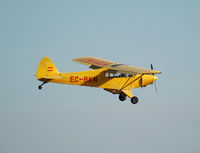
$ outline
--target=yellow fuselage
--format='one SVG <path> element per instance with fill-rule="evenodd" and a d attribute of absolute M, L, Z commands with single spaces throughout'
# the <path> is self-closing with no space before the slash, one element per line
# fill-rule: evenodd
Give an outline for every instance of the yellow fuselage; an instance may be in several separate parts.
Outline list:
<path fill-rule="evenodd" d="M 100 69 L 85 71 L 76 72 L 66 73 L 58 73 L 56 78 L 55 76 L 55 78 L 48 81 L 48 82 L 65 84 L 74 85 L 87 86 L 91 87 L 95 87 L 107 89 L 115 89 L 119 90 L 126 89 L 131 89 L 145 86 L 149 84 L 152 84 L 155 79 L 155 76 L 151 75 L 135 75 L 127 77 L 110 77 L 106 76 L 106 71 L 107 73 L 108 68 L 104 68 L 106 69 Z"/>

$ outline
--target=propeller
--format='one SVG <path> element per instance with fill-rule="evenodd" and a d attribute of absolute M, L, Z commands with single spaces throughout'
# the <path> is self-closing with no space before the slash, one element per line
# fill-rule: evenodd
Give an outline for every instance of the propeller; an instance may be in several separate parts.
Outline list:
<path fill-rule="evenodd" d="M 151 70 L 153 70 L 153 65 L 151 63 Z M 153 75 L 154 75 L 154 74 L 153 73 Z"/>
<path fill-rule="evenodd" d="M 156 80 L 154 83 L 156 94 L 158 93 L 156 82 Z"/>
<path fill-rule="evenodd" d="M 156 94 L 158 93 L 156 82 L 157 79 L 159 79 L 155 76 L 154 77 L 154 81 L 155 79 L 154 83 Z M 151 66 L 151 70 L 153 70 L 154 69 L 152 63 Z M 152 75 L 156 75 L 153 73 L 152 73 Z"/>

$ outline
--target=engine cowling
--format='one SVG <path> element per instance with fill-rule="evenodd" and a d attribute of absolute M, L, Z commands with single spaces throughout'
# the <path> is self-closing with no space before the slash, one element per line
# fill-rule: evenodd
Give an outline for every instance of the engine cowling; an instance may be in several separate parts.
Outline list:
<path fill-rule="evenodd" d="M 143 75 L 141 78 L 141 86 L 144 87 L 148 85 L 153 83 L 154 81 L 158 79 L 156 76 L 152 75 Z"/>

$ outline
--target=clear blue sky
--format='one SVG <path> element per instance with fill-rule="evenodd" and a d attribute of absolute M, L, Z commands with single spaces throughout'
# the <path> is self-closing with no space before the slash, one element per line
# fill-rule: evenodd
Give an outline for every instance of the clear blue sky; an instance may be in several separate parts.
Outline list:
<path fill-rule="evenodd" d="M 199 75 L 200 55 L 200 0 L 170 0 L 166 1 L 152 0 L 104 0 L 98 1 L 92 0 L 78 1 L 59 0 L 55 1 L 49 0 L 0 0 L 0 60 L 1 68 L 0 83 L 0 153 L 7 153 L 103 153 L 128 153 L 132 152 L 139 153 L 199 153 L 200 131 Z M 54 84 L 47 84 L 41 92 L 37 88 L 40 83 L 34 76 L 39 62 L 43 56 L 49 56 L 57 66 L 60 72 L 66 72 L 88 70 L 86 66 L 71 62 L 73 58 L 84 56 L 94 56 L 126 64 L 149 68 L 152 62 L 155 68 L 164 71 L 157 82 L 158 90 L 157 96 L 153 85 L 141 89 L 137 89 L 132 92 L 140 98 L 138 105 L 132 105 L 129 100 L 123 103 L 119 101 L 118 97 L 106 92 L 101 89 L 78 87 Z"/>

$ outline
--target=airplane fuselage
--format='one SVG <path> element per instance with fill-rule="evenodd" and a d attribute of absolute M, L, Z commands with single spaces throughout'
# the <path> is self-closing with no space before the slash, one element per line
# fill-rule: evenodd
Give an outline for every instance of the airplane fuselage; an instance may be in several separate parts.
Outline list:
<path fill-rule="evenodd" d="M 85 71 L 78 72 L 64 73 L 59 73 L 59 75 L 57 79 L 50 80 L 49 82 L 56 83 L 66 84 L 73 85 L 85 86 L 102 88 L 109 89 L 116 89 L 121 90 L 122 88 L 125 89 L 131 89 L 145 86 L 149 84 L 152 84 L 154 80 L 155 80 L 153 75 L 137 75 L 129 76 L 125 77 L 115 76 L 110 77 L 106 76 L 107 71 L 107 67 L 106 69 L 100 69 Z"/>

